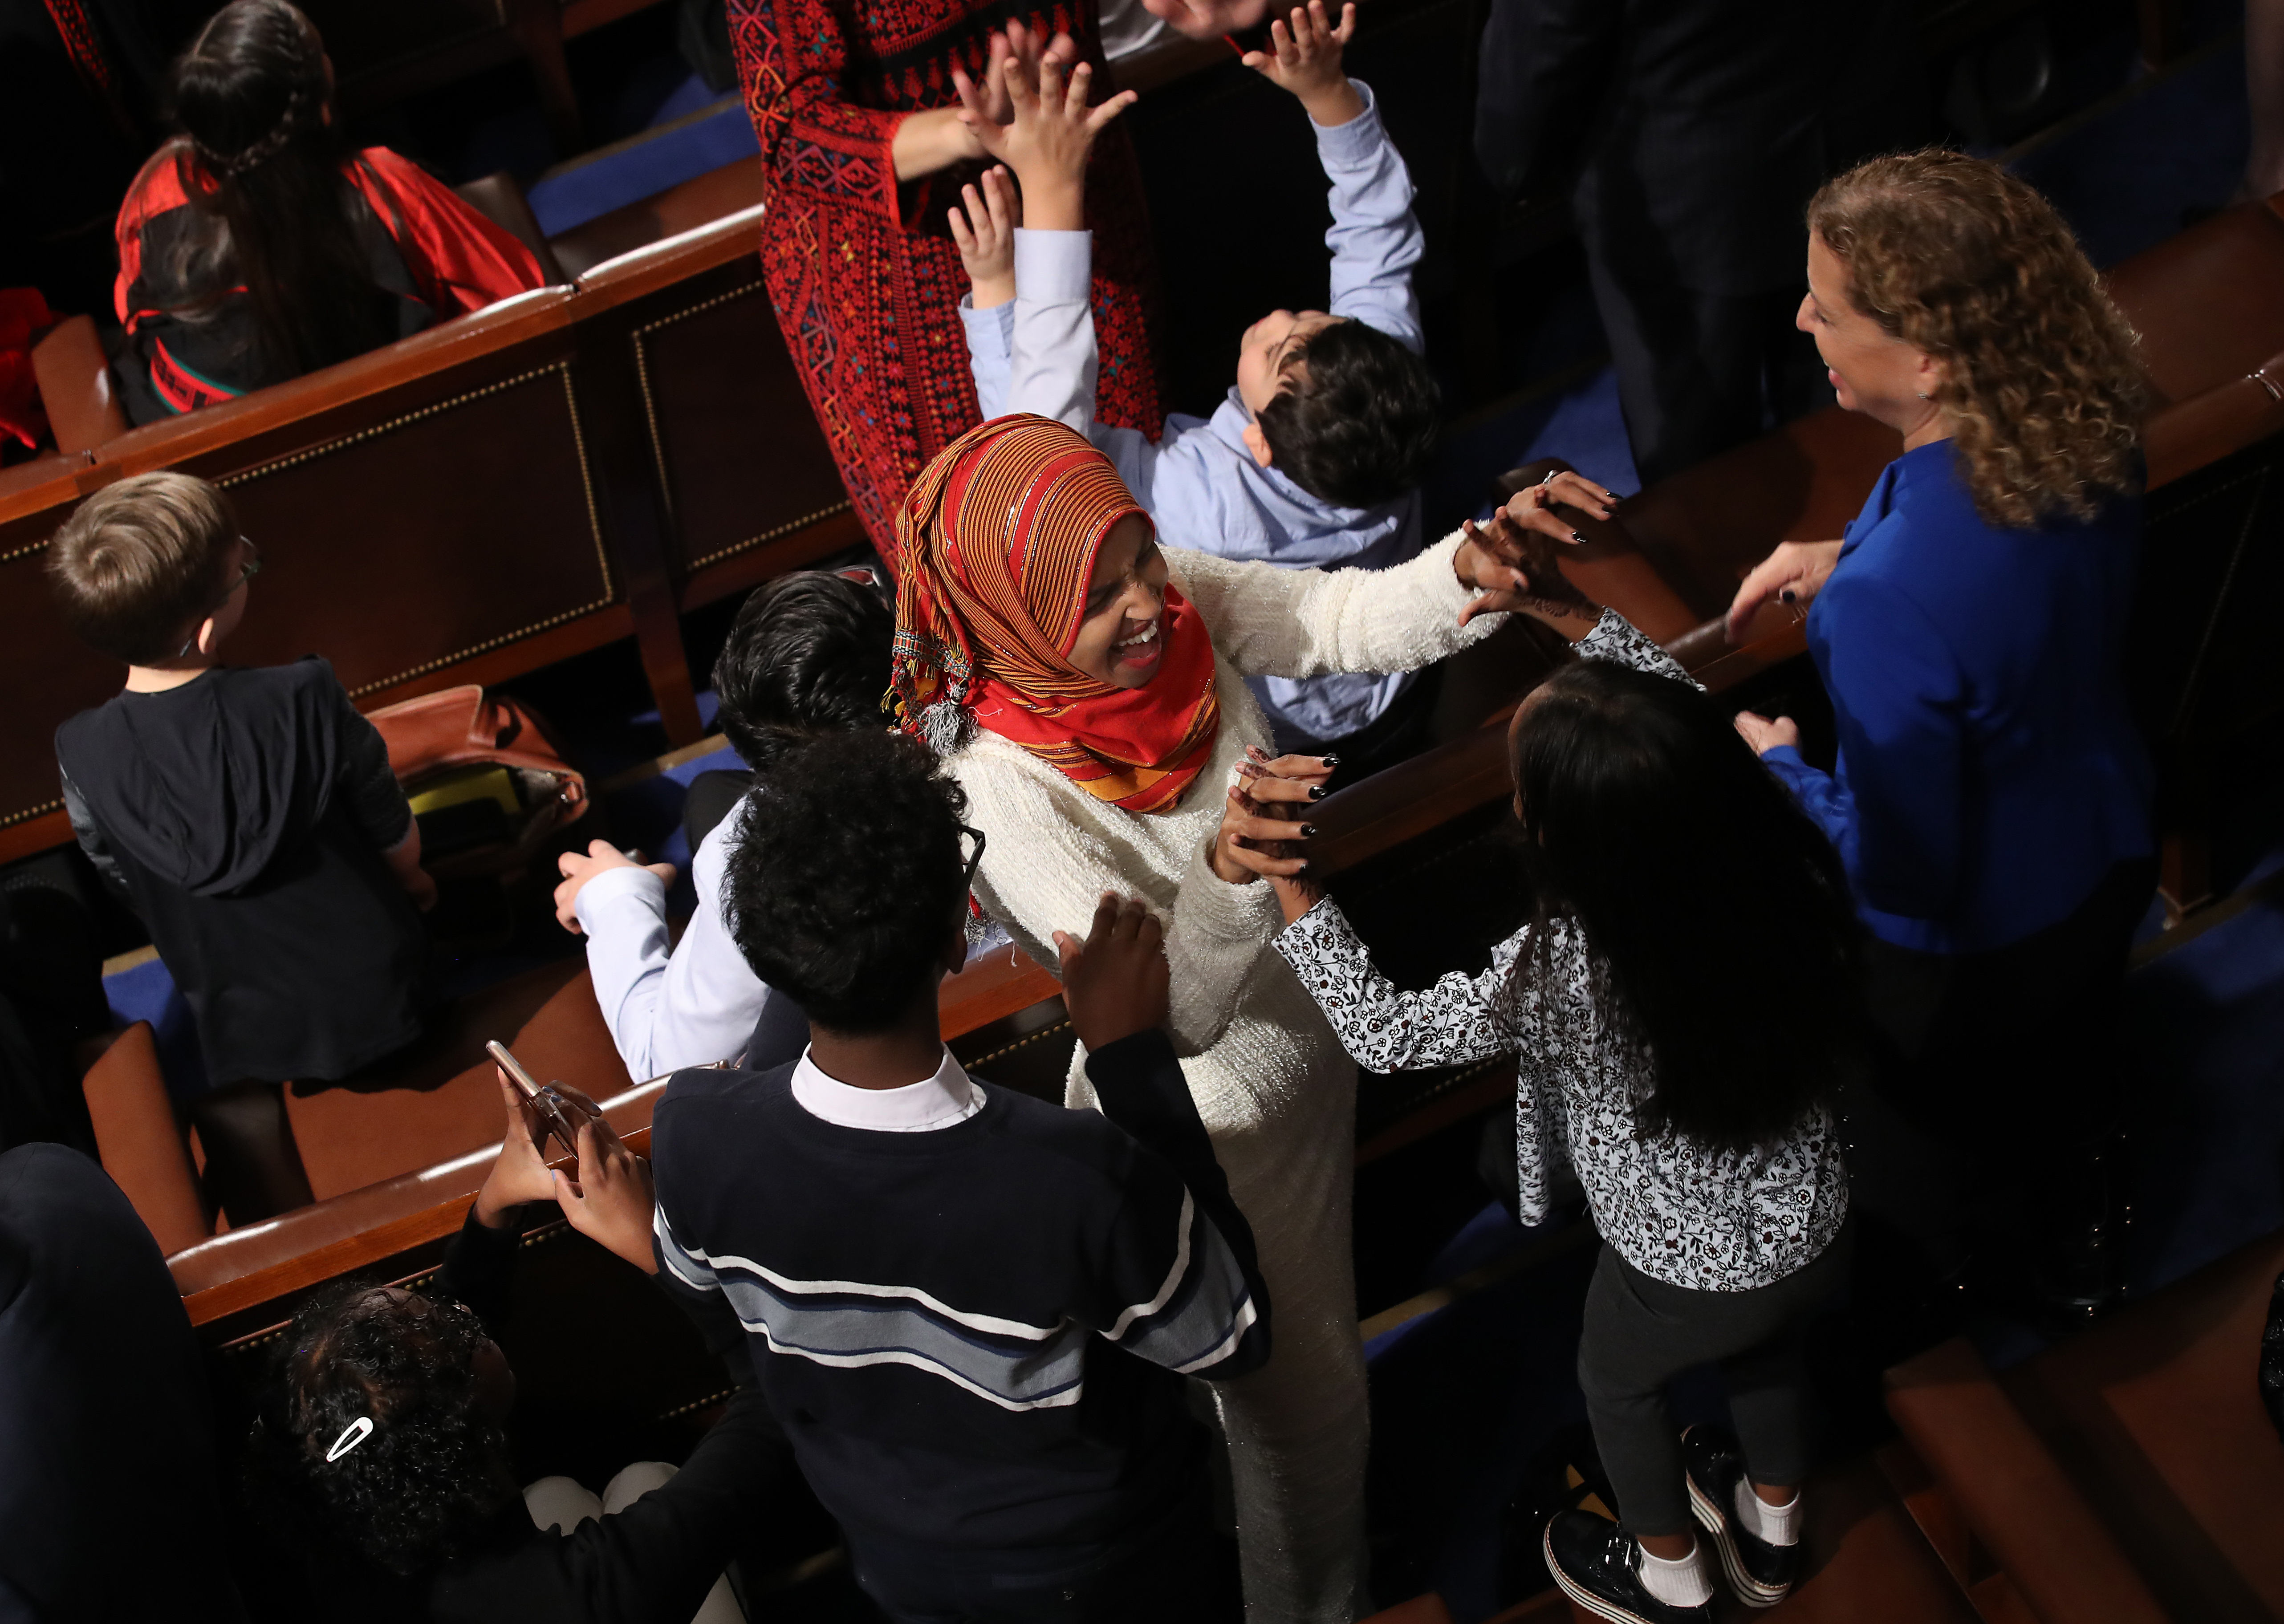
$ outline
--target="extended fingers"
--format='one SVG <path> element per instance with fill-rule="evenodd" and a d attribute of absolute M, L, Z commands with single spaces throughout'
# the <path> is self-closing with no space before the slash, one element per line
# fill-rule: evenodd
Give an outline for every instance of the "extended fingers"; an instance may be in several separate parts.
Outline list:
<path fill-rule="evenodd" d="M 1095 134 L 1118 117 L 1138 99 L 1138 92 L 1128 90 L 1120 92 L 1092 111 L 1087 120 L 1086 128 L 1090 135 Z"/>
<path fill-rule="evenodd" d="M 1333 35 L 1334 43 L 1344 45 L 1353 37 L 1356 25 L 1356 7 L 1352 0 L 1342 6 L 1341 21 Z"/>

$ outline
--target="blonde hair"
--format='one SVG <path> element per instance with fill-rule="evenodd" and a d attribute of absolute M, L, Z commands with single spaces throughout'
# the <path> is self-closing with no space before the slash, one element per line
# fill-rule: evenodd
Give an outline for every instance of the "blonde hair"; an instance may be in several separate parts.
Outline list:
<path fill-rule="evenodd" d="M 1872 160 L 1825 184 L 1809 203 L 1809 227 L 1850 272 L 1852 302 L 1888 333 L 1941 363 L 1942 379 L 1933 397 L 1950 422 L 1963 473 L 1979 514 L 1995 527 L 2026 528 L 2053 514 L 2092 519 L 2110 495 L 2132 490 L 2139 479 L 2136 451 L 2148 397 L 2136 334 L 2112 303 L 2068 226 L 2043 196 L 2000 167 L 1956 152 L 1930 150 Z"/>
<path fill-rule="evenodd" d="M 238 526 L 226 496 L 207 481 L 169 471 L 124 478 L 88 496 L 51 538 L 46 568 L 59 607 L 74 632 L 99 650 L 130 665 L 157 664 L 176 655 L 188 629 L 212 613 Z"/>

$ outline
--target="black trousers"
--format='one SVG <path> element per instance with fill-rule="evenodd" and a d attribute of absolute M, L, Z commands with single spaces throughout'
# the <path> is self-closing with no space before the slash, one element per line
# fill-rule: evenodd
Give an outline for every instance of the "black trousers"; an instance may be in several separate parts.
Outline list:
<path fill-rule="evenodd" d="M 2108 1151 L 2120 1105 L 2118 1012 L 2131 938 L 2154 893 L 2155 858 L 2117 863 L 2069 917 L 2025 940 L 1992 951 L 1950 956 L 1922 954 L 1874 941 L 1867 953 L 1870 1011 L 1885 1044 L 1871 1100 L 1858 1098 L 1845 1108 L 1858 1208 L 1901 1230 L 1938 1274 L 1954 1272 L 1972 1252 L 1982 1254 L 2009 1283 L 2058 1307 L 2091 1307 L 2115 1284 L 2113 1214 L 2122 1194 Z"/>
<path fill-rule="evenodd" d="M 902 1546 L 873 1537 L 850 1537 L 856 1578 L 869 1597 L 897 1624 L 1238 1624 L 1242 1616 L 1234 1545 L 1215 1534 L 1209 1487 L 1202 1477 L 1193 1491 L 1152 1526 L 1112 1546 L 961 1551 Z"/>
<path fill-rule="evenodd" d="M 1779 424 L 1831 402 L 1832 394 L 1812 340 L 1794 326 L 1803 289 L 1795 287 L 1741 295 L 1710 294 L 1676 284 L 1639 280 L 1621 275 L 1589 249 L 1590 282 L 1611 351 L 1635 465 L 1645 488 Z"/>
<path fill-rule="evenodd" d="M 1620 1519 L 1637 1537 L 1678 1534 L 1691 1526 L 1680 1445 L 1667 1409 L 1666 1388 L 1674 1378 L 1695 1365 L 1719 1362 L 1741 1451 L 1754 1480 L 1772 1485 L 1798 1485 L 1809 1470 L 1804 1331 L 1809 1317 L 1846 1279 L 1853 1225 L 1845 1225 L 1829 1245 L 1805 1267 L 1764 1286 L 1733 1292 L 1678 1287 L 1645 1275 L 1605 1244 L 1588 1292 L 1577 1369 L 1599 1454 L 1616 1495 Z"/>

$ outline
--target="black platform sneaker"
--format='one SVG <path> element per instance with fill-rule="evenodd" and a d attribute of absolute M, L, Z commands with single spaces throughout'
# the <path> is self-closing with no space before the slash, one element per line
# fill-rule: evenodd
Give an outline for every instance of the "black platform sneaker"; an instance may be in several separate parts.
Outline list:
<path fill-rule="evenodd" d="M 1549 1519 L 1543 1540 L 1547 1566 L 1561 1590 L 1576 1604 L 1613 1624 L 1710 1624 L 1714 1615 L 1711 1602 L 1695 1606 L 1670 1605 L 1651 1595 L 1639 1576 L 1640 1545 L 1622 1526 L 1583 1510 L 1560 1511 Z"/>
<path fill-rule="evenodd" d="M 1682 1442 L 1693 1513 L 1711 1536 L 1722 1569 L 1736 1595 L 1748 1607 L 1766 1608 L 1783 1601 L 1793 1587 L 1798 1566 L 1798 1545 L 1773 1546 L 1741 1526 L 1734 1511 L 1735 1495 L 1746 1478 L 1743 1461 L 1733 1437 L 1718 1427 L 1694 1425 L 1684 1432 Z"/>

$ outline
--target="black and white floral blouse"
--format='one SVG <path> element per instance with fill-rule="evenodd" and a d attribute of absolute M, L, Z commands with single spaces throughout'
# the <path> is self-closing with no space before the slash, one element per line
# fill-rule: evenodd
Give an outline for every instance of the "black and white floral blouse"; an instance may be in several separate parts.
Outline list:
<path fill-rule="evenodd" d="M 1584 1187 L 1600 1234 L 1633 1267 L 1666 1284 L 1702 1290 L 1742 1291 L 1772 1284 L 1813 1261 L 1834 1237 L 1847 1214 L 1848 1191 L 1840 1142 L 1826 1110 L 1816 1107 L 1786 1137 L 1747 1152 L 1717 1151 L 1669 1130 L 1647 1137 L 1638 1132 L 1633 1101 L 1648 1090 L 1653 1062 L 1646 1048 L 1611 1019 L 1615 996 L 1607 964 L 1592 951 L 1574 921 L 1553 920 L 1538 974 L 1518 978 L 1514 966 L 1534 950 L 1530 925 L 1496 948 L 1490 967 L 1479 976 L 1452 972 L 1426 992 L 1402 993 L 1377 971 L 1340 909 L 1328 897 L 1286 929 L 1273 943 L 1326 1014 L 1343 1046 L 1361 1066 L 1384 1072 L 1463 1063 L 1518 1050 L 1517 1110 L 1520 1215 L 1527 1224 L 1545 1217 L 1549 1170 L 1567 1155 Z M 1687 674 L 1621 616 L 1607 611 L 1578 651 L 1685 681 Z"/>

